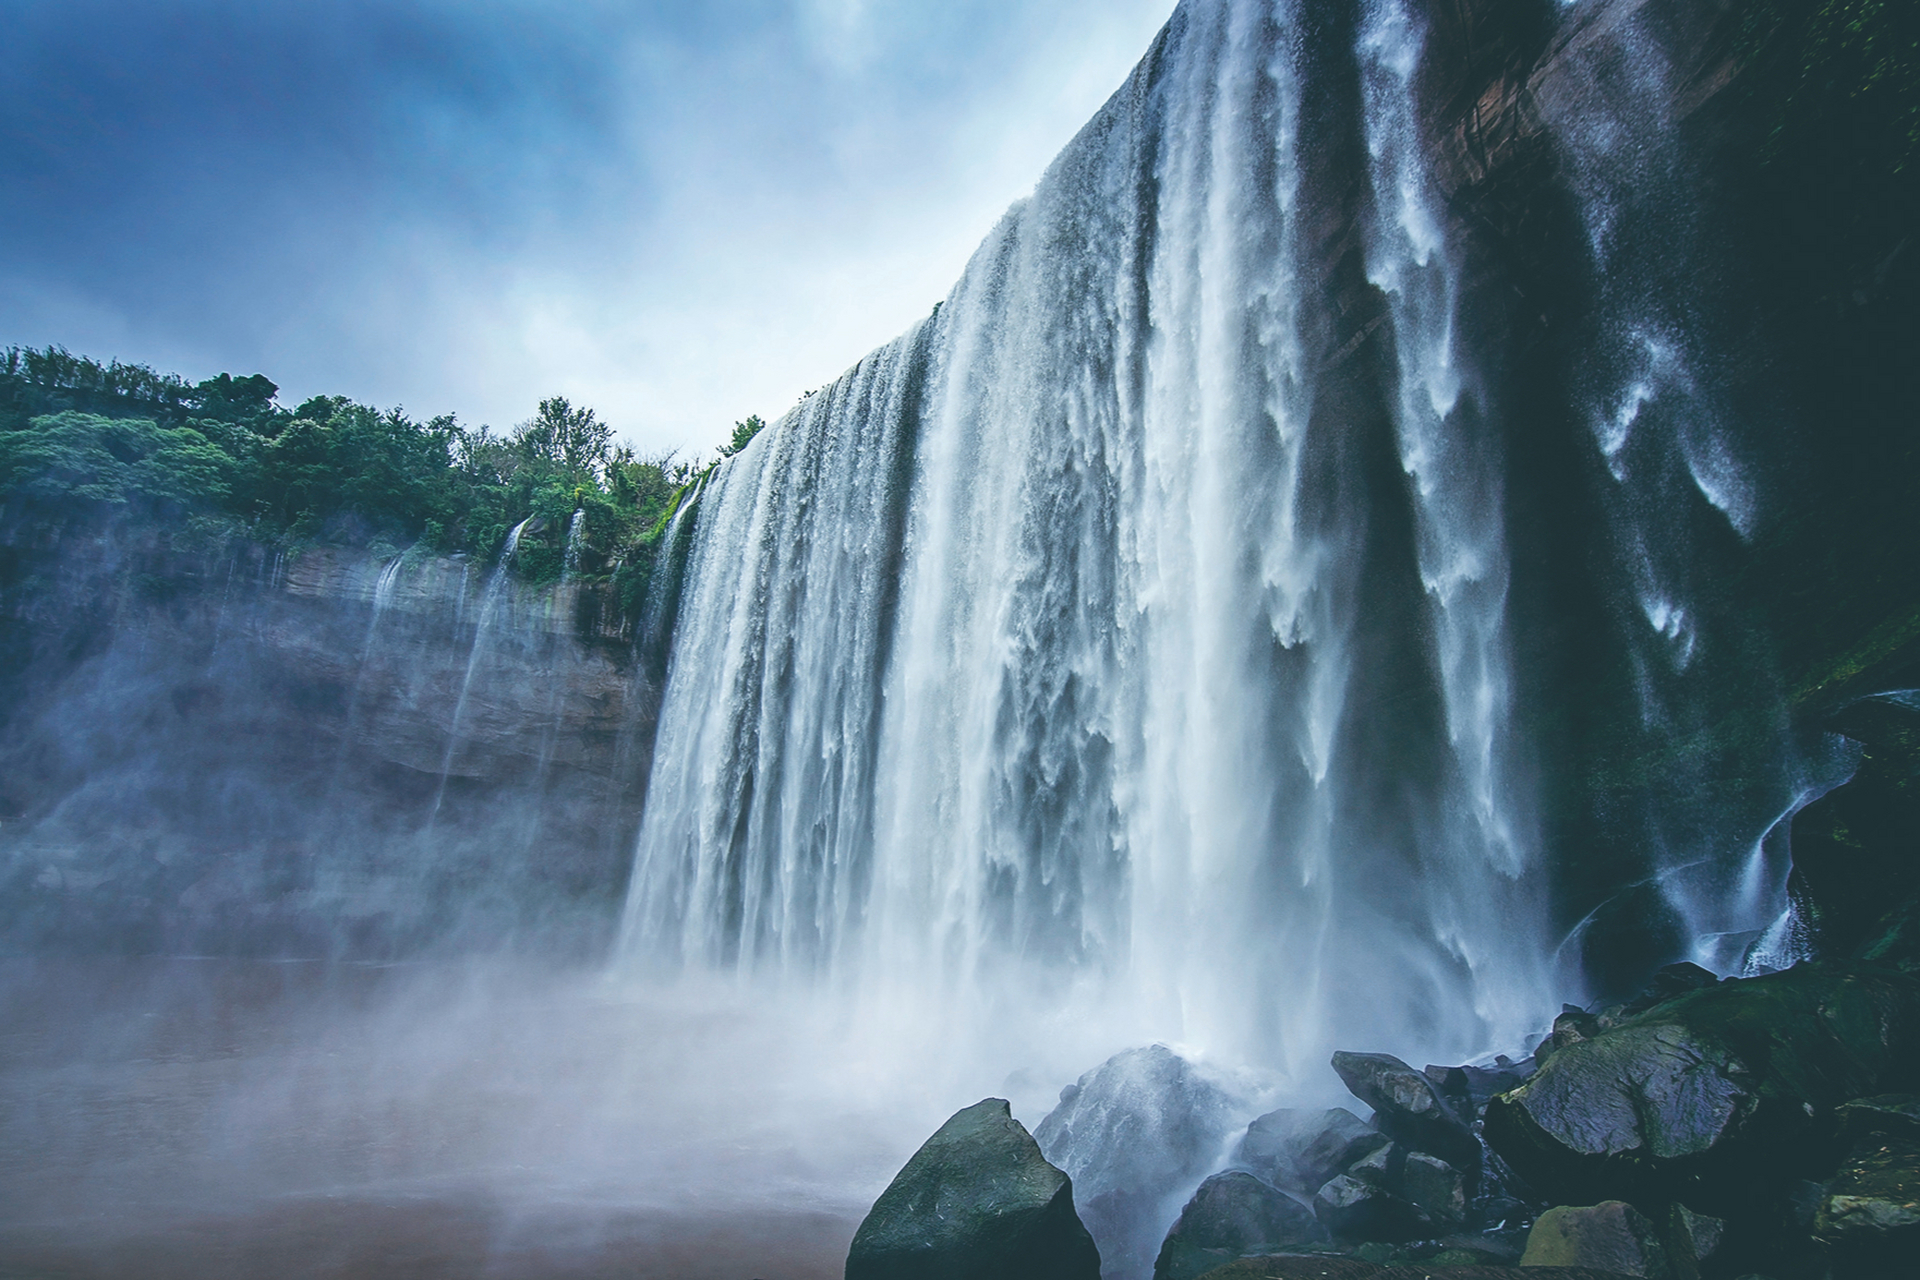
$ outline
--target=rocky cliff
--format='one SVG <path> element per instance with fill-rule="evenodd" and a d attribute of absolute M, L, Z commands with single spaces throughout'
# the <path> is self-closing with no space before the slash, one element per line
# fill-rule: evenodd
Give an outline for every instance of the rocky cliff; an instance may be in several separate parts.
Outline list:
<path fill-rule="evenodd" d="M 499 567 L 453 557 L 315 545 L 282 551 L 255 544 L 192 546 L 186 532 L 140 523 L 15 521 L 0 534 L 0 727 L 0 897 L 10 946 L 354 956 L 409 954 L 446 945 L 589 948 L 603 943 L 624 884 L 646 772 L 657 679 L 635 661 L 632 639 L 600 592 L 570 583 L 530 588 Z"/>

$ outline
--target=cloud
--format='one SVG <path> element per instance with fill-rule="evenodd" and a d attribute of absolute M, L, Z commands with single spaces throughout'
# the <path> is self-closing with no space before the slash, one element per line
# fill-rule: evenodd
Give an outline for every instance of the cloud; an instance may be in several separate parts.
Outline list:
<path fill-rule="evenodd" d="M 49 343 L 200 375 L 266 371 L 291 399 L 322 391 L 504 425 L 556 391 L 595 405 L 643 448 L 711 448 L 746 413 L 775 414 L 923 315 L 956 278 L 973 246 L 1130 69 L 1171 7 L 1170 0 L 958 0 L 938 6 L 873 5 L 860 0 L 730 0 L 699 4 L 476 0 L 284 0 L 280 3 L 0 0 L 0 342 Z"/>

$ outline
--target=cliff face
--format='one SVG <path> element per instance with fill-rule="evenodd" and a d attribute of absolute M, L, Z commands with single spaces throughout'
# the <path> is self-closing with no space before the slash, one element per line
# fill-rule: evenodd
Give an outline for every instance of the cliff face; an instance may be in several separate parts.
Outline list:
<path fill-rule="evenodd" d="M 1520 729 L 1535 742 L 1563 928 L 1580 922 L 1587 973 L 1603 989 L 1630 987 L 1650 964 L 1682 955 L 1714 928 L 1675 900 L 1732 900 L 1731 880 L 1668 867 L 1748 837 L 1775 884 L 1788 861 L 1781 811 L 1846 775 L 1826 739 L 1836 711 L 1866 693 L 1913 684 L 1920 655 L 1914 534 L 1898 516 L 1920 471 L 1902 373 L 1920 347 L 1911 233 L 1916 187 L 1872 95 L 1854 84 L 1816 4 L 1731 5 L 1719 0 L 1597 0 L 1558 9 L 1519 0 L 1457 0 L 1431 5 L 1419 95 L 1422 142 L 1463 267 L 1460 314 L 1501 427 Z"/>
<path fill-rule="evenodd" d="M 1 541 L 0 640 L 7 658 L 0 700 L 0 902 L 12 946 L 349 955 L 409 954 L 442 946 L 601 946 L 622 892 L 644 783 L 657 685 L 631 661 L 632 647 L 594 591 L 571 584 L 532 589 L 489 566 L 427 555 L 385 556 L 319 545 L 283 555 L 253 544 L 187 553 L 152 524 L 34 525 L 15 520 Z"/>

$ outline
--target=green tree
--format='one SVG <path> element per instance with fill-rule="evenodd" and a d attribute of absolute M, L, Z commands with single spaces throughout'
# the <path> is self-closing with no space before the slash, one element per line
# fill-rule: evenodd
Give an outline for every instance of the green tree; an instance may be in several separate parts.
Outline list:
<path fill-rule="evenodd" d="M 718 447 L 721 457 L 731 457 L 741 452 L 753 438 L 763 430 L 767 424 L 757 413 L 735 423 L 730 441 Z"/>
<path fill-rule="evenodd" d="M 514 443 L 524 457 L 530 461 L 547 463 L 571 476 L 601 479 L 609 462 L 611 445 L 611 427 L 597 419 L 595 411 L 586 407 L 574 408 L 566 397 L 552 397 L 541 401 L 535 418 L 516 429 Z"/>
<path fill-rule="evenodd" d="M 25 429 L 0 432 L 0 493 L 43 505 L 75 501 L 120 507 L 135 504 L 181 509 L 217 507 L 229 498 L 234 470 L 232 458 L 200 432 L 188 427 L 163 427 L 148 419 L 113 419 L 72 410 L 32 418 Z"/>

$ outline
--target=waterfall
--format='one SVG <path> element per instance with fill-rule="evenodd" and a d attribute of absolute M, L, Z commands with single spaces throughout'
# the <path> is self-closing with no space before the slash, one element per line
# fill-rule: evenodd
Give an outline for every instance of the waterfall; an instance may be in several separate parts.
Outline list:
<path fill-rule="evenodd" d="M 509 589 L 511 569 L 523 532 L 534 517 L 528 517 L 517 524 L 508 532 L 495 566 L 487 579 L 475 624 L 475 629 L 449 725 L 445 750 L 440 764 L 438 784 L 426 824 L 430 831 L 439 817 L 461 739 L 461 730 L 476 672 L 485 653 L 491 629 L 497 622 L 497 614 Z M 460 608 L 464 607 L 464 575 Z"/>
<path fill-rule="evenodd" d="M 574 580 L 578 575 L 585 535 L 586 511 L 582 508 L 576 510 L 570 519 L 564 551 L 562 581 L 567 582 Z"/>
<path fill-rule="evenodd" d="M 1466 250 L 1431 166 L 1421 77 L 1430 16 L 1411 0 L 1375 0 L 1308 13 L 1296 0 L 1187 0 L 1126 84 L 995 228 L 934 314 L 790 413 L 721 467 L 697 502 L 622 944 L 631 963 L 797 979 L 951 1010 L 1070 1016 L 1127 1036 L 1177 1038 L 1307 1079 L 1336 1044 L 1445 1058 L 1520 1044 L 1579 978 L 1559 968 L 1553 857 L 1543 846 L 1542 744 L 1520 706 L 1508 461 L 1499 358 L 1468 343 Z M 1607 530 L 1676 670 L 1685 668 L 1694 607 L 1683 545 L 1634 520 L 1682 474 L 1736 540 L 1750 535 L 1758 502 L 1733 438 L 1707 415 L 1709 379 L 1669 365 L 1657 392 L 1633 390 L 1649 334 L 1669 332 L 1634 270 L 1608 299 L 1581 358 L 1581 410 L 1609 464 L 1633 454 L 1607 434 L 1637 396 L 1659 398 L 1672 466 L 1608 473 Z M 1551 134 L 1602 275 L 1615 271 L 1606 213 L 1641 180 L 1608 168 L 1610 154 L 1647 156 L 1631 127 L 1546 103 L 1529 126 Z M 1595 68 L 1563 56 L 1554 67 L 1591 104 Z M 1752 833 L 1699 860 L 1719 870 L 1749 862 Z"/>
<path fill-rule="evenodd" d="M 1470 383 L 1470 356 L 1457 348 L 1458 268 L 1422 153 L 1415 80 L 1425 43 L 1425 23 L 1401 0 L 1375 0 L 1364 10 L 1359 53 L 1373 208 L 1366 230 L 1368 278 L 1386 295 L 1397 358 L 1398 398 L 1395 410 L 1401 463 L 1412 485 L 1418 565 L 1432 621 L 1453 777 L 1446 818 L 1457 826 L 1441 835 L 1446 872 L 1437 885 L 1436 928 L 1457 912 L 1451 943 L 1480 967 L 1525 965 L 1544 940 L 1531 927 L 1539 922 L 1538 881 L 1525 875 L 1537 858 L 1525 788 L 1512 762 L 1510 657 L 1506 629 L 1508 575 L 1498 440 L 1486 421 L 1492 410 L 1485 388 Z M 1487 934 L 1472 903 L 1504 902 L 1515 928 Z M 1541 993 L 1522 988 L 1515 993 L 1537 1001 Z"/>

